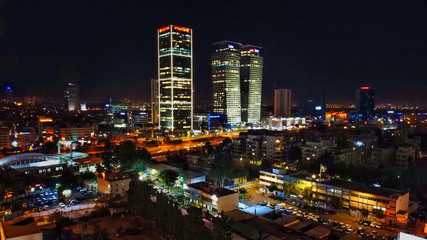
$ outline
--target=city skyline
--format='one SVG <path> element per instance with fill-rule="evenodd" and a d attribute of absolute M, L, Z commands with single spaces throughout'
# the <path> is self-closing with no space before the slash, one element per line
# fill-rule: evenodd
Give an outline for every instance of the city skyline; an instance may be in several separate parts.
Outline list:
<path fill-rule="evenodd" d="M 266 59 L 264 66 L 263 103 L 273 103 L 273 90 L 278 87 L 292 88 L 295 97 L 307 91 L 324 91 L 328 102 L 354 102 L 354 89 L 366 83 L 377 88 L 377 102 L 399 102 L 424 103 L 426 87 L 423 83 L 427 74 L 422 66 L 427 50 L 424 44 L 426 38 L 424 6 L 418 2 L 411 2 L 406 4 L 362 1 L 357 4 L 347 3 L 336 6 L 328 2 L 307 4 L 299 3 L 259 3 L 259 8 L 272 13 L 267 16 L 259 16 L 260 21 L 251 26 L 242 26 L 241 22 L 248 20 L 252 16 L 237 12 L 240 21 L 230 21 L 232 14 L 224 9 L 209 10 L 194 3 L 170 3 L 172 7 L 158 18 L 151 18 L 168 2 L 162 1 L 158 5 L 144 6 L 144 16 L 137 15 L 142 6 L 131 2 L 118 5 L 109 1 L 101 6 L 103 11 L 97 11 L 98 3 L 72 3 L 39 5 L 32 3 L 25 5 L 10 1 L 2 7 L 1 15 L 8 24 L 7 34 L 0 40 L 3 45 L 2 55 L 11 55 L 17 58 L 7 73 L 1 73 L 2 84 L 11 84 L 19 95 L 32 95 L 39 94 L 60 99 L 64 84 L 58 81 L 58 71 L 62 65 L 74 65 L 79 74 L 81 99 L 87 101 L 101 101 L 113 97 L 126 97 L 150 100 L 150 88 L 145 88 L 156 75 L 154 46 L 156 41 L 152 36 L 155 29 L 166 24 L 183 25 L 195 29 L 195 70 L 194 83 L 196 103 L 209 103 L 212 89 L 209 79 L 210 45 L 222 39 L 232 39 L 239 42 L 247 42 L 263 46 Z M 234 2 L 230 5 L 248 10 L 253 6 Z M 215 23 L 209 18 L 215 14 L 225 17 Z M 184 16 L 176 9 L 188 9 L 192 14 Z M 27 31 L 18 31 L 28 24 Z M 47 90 L 53 90 L 55 94 L 46 94 Z M 290 9 L 280 14 L 280 9 Z M 78 18 L 71 12 L 79 12 Z M 17 15 L 15 11 L 20 11 L 22 17 Z M 65 11 L 72 8 L 77 11 Z M 38 84 L 31 84 L 35 79 Z M 113 37 L 106 39 L 107 34 Z"/>

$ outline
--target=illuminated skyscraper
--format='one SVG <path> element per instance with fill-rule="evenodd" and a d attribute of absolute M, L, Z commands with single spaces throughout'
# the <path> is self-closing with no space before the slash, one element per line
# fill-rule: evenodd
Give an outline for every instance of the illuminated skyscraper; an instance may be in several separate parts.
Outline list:
<path fill-rule="evenodd" d="M 192 29 L 172 25 L 158 29 L 158 54 L 159 108 L 159 127 L 163 129 L 179 135 L 189 135 L 193 128 L 193 72 L 192 68 L 193 64 L 192 53 Z"/>
<path fill-rule="evenodd" d="M 67 108 L 70 111 L 78 111 L 80 107 L 79 100 L 79 92 L 78 85 L 70 82 L 68 84 L 64 95 L 66 100 Z"/>
<path fill-rule="evenodd" d="M 262 48 L 257 46 L 250 45 L 246 45 L 241 48 L 240 72 L 241 92 L 242 122 L 249 123 L 256 123 L 260 121 L 261 115 L 262 80 L 263 58 L 261 55 Z"/>
<path fill-rule="evenodd" d="M 213 112 L 216 114 L 224 114 L 227 118 L 227 122 L 233 124 L 241 123 L 241 113 L 240 66 L 240 51 L 242 44 L 228 41 L 221 41 L 221 42 L 214 43 L 214 52 L 211 56 L 213 91 Z"/>
<path fill-rule="evenodd" d="M 372 117 L 374 113 L 375 103 L 375 90 L 367 86 L 362 86 L 361 88 L 356 90 L 356 110 L 359 116 L 362 120 L 366 120 L 371 118 Z"/>
<path fill-rule="evenodd" d="M 278 117 L 287 117 L 291 116 L 291 90 L 289 89 L 275 89 L 274 92 L 274 115 Z"/>
<path fill-rule="evenodd" d="M 159 87 L 157 79 L 151 79 L 151 123 L 154 124 L 158 124 L 159 114 L 159 91 L 158 87 Z"/>

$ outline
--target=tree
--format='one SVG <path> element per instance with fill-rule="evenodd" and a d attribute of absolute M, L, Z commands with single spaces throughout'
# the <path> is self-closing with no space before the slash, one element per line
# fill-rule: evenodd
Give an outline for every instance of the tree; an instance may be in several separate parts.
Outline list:
<path fill-rule="evenodd" d="M 53 212 L 55 213 L 50 214 L 48 218 L 49 220 L 49 222 L 54 223 L 58 221 L 62 216 L 61 212 L 57 211 Z"/>
<path fill-rule="evenodd" d="M 367 217 L 368 217 L 369 213 L 369 210 L 365 208 L 363 208 L 360 210 L 362 217 L 362 218 Z"/>
<path fill-rule="evenodd" d="M 231 227 L 231 219 L 226 216 L 225 216 L 222 211 L 221 214 L 215 218 L 214 217 L 213 221 L 215 225 L 214 228 L 212 232 L 213 238 L 213 240 L 229 240 L 233 239 L 233 235 Z"/>
<path fill-rule="evenodd" d="M 289 149 L 288 154 L 288 158 L 290 162 L 294 162 L 301 161 L 302 159 L 302 152 L 300 147 L 295 146 L 291 146 Z"/>
<path fill-rule="evenodd" d="M 240 195 L 242 196 L 242 202 L 244 198 L 244 196 L 247 192 L 248 191 L 244 188 L 239 188 L 239 190 L 238 190 Z"/>
<path fill-rule="evenodd" d="M 337 210 L 341 208 L 343 204 L 342 199 L 338 197 L 333 197 L 332 202 L 332 206 Z"/>
<path fill-rule="evenodd" d="M 173 186 L 179 175 L 176 171 L 170 169 L 166 169 L 166 170 L 161 171 L 159 175 L 161 179 L 165 182 L 168 187 L 169 187 Z"/>
<path fill-rule="evenodd" d="M 132 169 L 136 170 L 140 172 L 145 172 L 147 169 L 145 162 L 141 161 L 138 161 L 134 163 Z"/>
<path fill-rule="evenodd" d="M 374 215 L 377 219 L 384 219 L 385 215 L 384 211 L 383 211 L 380 209 L 373 209 L 372 211 Z"/>
<path fill-rule="evenodd" d="M 54 229 L 59 239 L 62 239 L 62 233 L 64 229 L 65 228 L 72 225 L 73 223 L 73 222 L 70 218 L 66 217 L 64 217 L 60 216 L 56 221 L 56 225 L 55 229 Z"/>
<path fill-rule="evenodd" d="M 279 189 L 276 184 L 273 183 L 268 186 L 268 190 L 269 192 L 273 192 L 279 190 Z"/>
<path fill-rule="evenodd" d="M 283 191 L 284 195 L 288 195 L 292 194 L 295 187 L 293 183 L 290 183 L 286 182 L 284 183 L 283 184 Z"/>
<path fill-rule="evenodd" d="M 309 204 L 310 204 L 312 200 L 312 195 L 313 193 L 310 187 L 306 187 L 302 190 L 301 194 L 308 205 Z"/>
<path fill-rule="evenodd" d="M 137 153 L 135 144 L 131 141 L 130 140 L 122 142 L 121 142 L 119 146 L 116 147 L 115 152 L 115 153 L 120 164 L 122 168 L 126 170 L 131 168 L 133 165 L 138 159 L 138 153 Z"/>

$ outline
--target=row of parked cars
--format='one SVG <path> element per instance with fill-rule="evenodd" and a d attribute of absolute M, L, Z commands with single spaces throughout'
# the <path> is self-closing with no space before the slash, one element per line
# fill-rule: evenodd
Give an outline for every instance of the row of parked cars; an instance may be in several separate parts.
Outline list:
<path fill-rule="evenodd" d="M 360 220 L 358 223 L 359 225 L 368 226 L 373 228 L 380 229 L 382 228 L 382 224 L 377 222 L 373 222 L 365 220 Z"/>
<path fill-rule="evenodd" d="M 85 196 L 92 196 L 93 194 L 93 192 L 83 187 L 77 187 L 76 190 L 80 192 Z"/>

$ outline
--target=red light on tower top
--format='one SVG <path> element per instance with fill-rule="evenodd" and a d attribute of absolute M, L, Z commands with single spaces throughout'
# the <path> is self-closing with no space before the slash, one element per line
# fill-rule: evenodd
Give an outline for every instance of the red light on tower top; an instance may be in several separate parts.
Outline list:
<path fill-rule="evenodd" d="M 191 29 L 182 27 L 176 26 L 174 26 L 174 30 L 176 30 L 189 33 L 191 31 L 189 30 Z"/>
<path fill-rule="evenodd" d="M 159 33 L 161 33 L 170 29 L 170 27 L 168 26 L 164 27 L 159 29 Z"/>
<path fill-rule="evenodd" d="M 367 86 L 365 86 L 360 88 L 363 90 L 369 90 L 371 88 Z"/>

